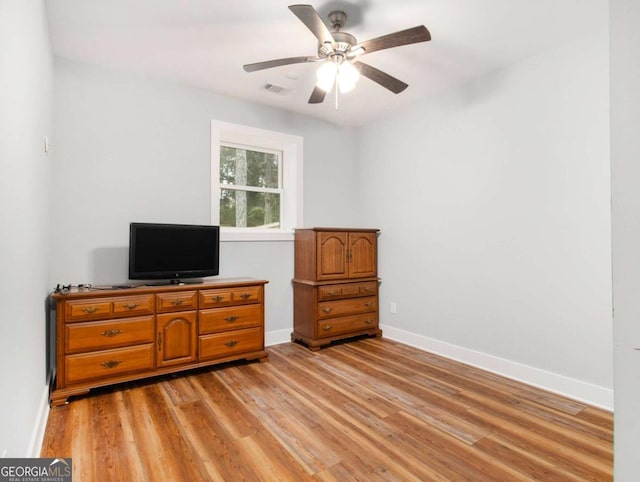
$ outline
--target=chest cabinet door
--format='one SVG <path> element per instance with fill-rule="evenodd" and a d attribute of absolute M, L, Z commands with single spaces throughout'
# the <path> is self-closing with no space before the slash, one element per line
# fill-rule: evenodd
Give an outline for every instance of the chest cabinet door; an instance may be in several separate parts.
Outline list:
<path fill-rule="evenodd" d="M 373 277 L 377 276 L 377 268 L 376 264 L 377 252 L 376 244 L 377 242 L 377 237 L 375 233 L 350 233 L 349 236 L 348 260 L 349 278 L 356 278 Z"/>
<path fill-rule="evenodd" d="M 348 233 L 342 232 L 321 232 L 317 234 L 317 280 L 339 279 L 348 277 Z"/>

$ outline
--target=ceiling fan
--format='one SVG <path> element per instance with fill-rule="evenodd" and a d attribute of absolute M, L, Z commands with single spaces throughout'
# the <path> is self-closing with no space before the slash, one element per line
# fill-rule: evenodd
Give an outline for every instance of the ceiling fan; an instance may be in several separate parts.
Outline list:
<path fill-rule="evenodd" d="M 315 9 L 310 5 L 292 5 L 288 7 L 319 40 L 317 57 L 291 57 L 243 65 L 245 71 L 252 72 L 290 64 L 317 62 L 324 63 L 317 72 L 318 81 L 308 101 L 312 104 L 323 103 L 326 94 L 335 86 L 337 100 L 337 91 L 344 93 L 354 88 L 359 76 L 362 75 L 397 94 L 405 90 L 408 84 L 372 66 L 356 60 L 363 55 L 381 50 L 431 40 L 430 33 L 424 25 L 407 29 L 358 43 L 354 36 L 341 30 L 346 21 L 346 14 L 341 11 L 332 11 L 328 17 L 332 30 L 329 29 Z"/>

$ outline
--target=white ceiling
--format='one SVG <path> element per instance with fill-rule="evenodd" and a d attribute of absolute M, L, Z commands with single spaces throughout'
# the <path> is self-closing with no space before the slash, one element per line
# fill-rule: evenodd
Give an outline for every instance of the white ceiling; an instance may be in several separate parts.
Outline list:
<path fill-rule="evenodd" d="M 396 95 L 363 77 L 355 90 L 339 97 L 339 110 L 335 110 L 333 93 L 320 105 L 309 105 L 307 101 L 315 83 L 316 64 L 301 64 L 248 73 L 242 69 L 242 64 L 287 57 L 316 55 L 317 39 L 286 7 L 295 1 L 287 0 L 46 0 L 55 55 L 123 70 L 157 76 L 222 94 L 322 118 L 340 125 L 361 125 L 386 113 L 558 45 L 608 27 L 608 1 L 604 0 L 321 0 L 312 4 L 325 20 L 330 10 L 344 10 L 349 15 L 344 29 L 361 41 L 422 24 L 431 31 L 432 41 L 372 53 L 361 60 L 409 83 L 409 89 Z M 267 82 L 287 88 L 286 94 L 274 94 L 262 88 Z"/>

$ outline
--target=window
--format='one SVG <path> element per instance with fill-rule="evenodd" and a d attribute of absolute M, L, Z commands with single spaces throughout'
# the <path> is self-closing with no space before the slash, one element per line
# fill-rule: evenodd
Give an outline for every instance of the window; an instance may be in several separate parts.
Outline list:
<path fill-rule="evenodd" d="M 221 226 L 221 240 L 293 240 L 293 227 L 301 226 L 302 176 L 302 138 L 271 131 L 212 121 L 211 137 L 212 141 L 211 160 L 211 222 Z"/>

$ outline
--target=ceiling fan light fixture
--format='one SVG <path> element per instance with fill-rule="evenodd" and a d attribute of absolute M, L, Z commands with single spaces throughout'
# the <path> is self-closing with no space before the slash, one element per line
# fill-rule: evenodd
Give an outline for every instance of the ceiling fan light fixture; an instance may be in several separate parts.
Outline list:
<path fill-rule="evenodd" d="M 338 61 L 331 59 L 323 64 L 317 71 L 317 81 L 316 86 L 326 92 L 330 92 L 335 84 L 337 78 L 338 87 L 341 93 L 346 93 L 354 89 L 359 78 L 360 74 L 357 68 L 353 64 L 348 61 Z"/>
<path fill-rule="evenodd" d="M 326 92 L 331 91 L 335 82 L 336 75 L 338 71 L 338 66 L 333 60 L 329 60 L 320 67 L 317 72 L 317 87 L 321 89 Z"/>
<path fill-rule="evenodd" d="M 357 68 L 353 66 L 350 62 L 345 61 L 340 64 L 338 71 L 338 85 L 341 93 L 346 93 L 354 89 L 357 82 L 359 80 L 360 74 Z"/>

